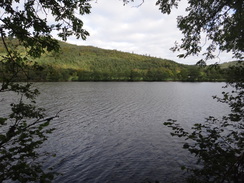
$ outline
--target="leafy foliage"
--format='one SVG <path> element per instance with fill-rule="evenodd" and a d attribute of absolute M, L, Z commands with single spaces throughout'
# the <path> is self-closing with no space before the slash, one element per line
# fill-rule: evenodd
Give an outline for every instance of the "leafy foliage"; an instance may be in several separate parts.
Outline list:
<path fill-rule="evenodd" d="M 244 21 L 244 17 L 243 12 L 244 2 L 240 0 L 224 0 L 220 1 L 216 0 L 211 0 L 207 1 L 203 0 L 198 1 L 194 0 L 188 0 L 188 6 L 186 10 L 189 14 L 185 16 L 180 16 L 177 18 L 178 24 L 178 28 L 180 29 L 184 36 L 180 45 L 176 44 L 176 46 L 172 49 L 175 51 L 185 50 L 185 54 L 181 54 L 178 56 L 186 57 L 189 55 L 197 55 L 203 49 L 201 37 L 205 37 L 205 40 L 209 42 L 209 44 L 204 52 L 205 60 L 211 59 L 217 56 L 215 54 L 216 49 L 233 53 L 233 57 L 239 59 L 243 59 L 244 43 L 243 31 Z M 158 5 L 162 13 L 170 14 L 173 7 L 178 7 L 180 0 L 158 0 L 156 4 Z"/>
<path fill-rule="evenodd" d="M 197 123 L 192 128 L 192 132 L 189 132 L 184 129 L 174 120 L 169 120 L 163 124 L 169 127 L 174 131 L 170 134 L 173 136 L 183 137 L 187 141 L 184 145 L 183 148 L 188 150 L 191 154 L 194 154 L 197 158 L 196 164 L 201 165 L 198 167 L 194 166 L 186 169 L 194 173 L 188 180 L 190 182 L 243 182 L 244 180 L 244 130 L 244 87 L 243 83 L 244 79 L 243 75 L 244 69 L 243 63 L 238 67 L 232 67 L 228 70 L 229 80 L 228 86 L 232 88 L 232 92 L 223 92 L 223 96 L 222 98 L 214 96 L 218 101 L 226 104 L 231 108 L 231 113 L 227 116 L 223 116 L 222 119 L 218 119 L 212 116 L 208 117 L 205 123 Z M 187 167 L 183 167 L 184 170 Z"/>
<path fill-rule="evenodd" d="M 191 171 L 192 175 L 188 180 L 190 182 L 244 182 L 244 146 L 243 142 L 244 138 L 243 127 L 244 100 L 243 75 L 243 62 L 239 66 L 228 69 L 225 74 L 229 76 L 229 80 L 227 86 L 232 87 L 233 91 L 231 93 L 227 92 L 223 92 L 223 98 L 215 97 L 218 101 L 229 105 L 232 113 L 227 116 L 223 116 L 221 120 L 210 116 L 205 123 L 197 123 L 192 128 L 192 132 L 189 132 L 182 128 L 176 120 L 169 120 L 163 124 L 173 129 L 171 135 L 185 138 L 187 142 L 183 147 L 196 156 L 197 160 L 196 164 L 200 166 L 188 167 L 187 170 Z M 188 5 L 186 9 L 187 15 L 177 17 L 178 27 L 184 35 L 180 44 L 176 43 L 175 47 L 172 48 L 172 51 L 185 51 L 177 56 L 181 58 L 185 58 L 190 55 L 199 55 L 206 46 L 206 48 L 203 52 L 204 59 L 199 59 L 198 65 L 206 65 L 205 61 L 217 57 L 216 52 L 221 51 L 231 52 L 234 58 L 243 61 L 244 42 L 243 32 L 244 20 L 243 12 L 244 2 L 239 0 L 224 0 L 220 1 L 216 0 L 188 0 Z M 180 0 L 157 0 L 156 4 L 163 14 L 170 14 L 173 8 L 178 8 Z M 131 1 L 124 0 L 123 3 L 128 3 Z M 182 167 L 184 170 L 186 167 Z"/>
<path fill-rule="evenodd" d="M 83 29 L 83 23 L 76 13 L 81 15 L 90 13 L 91 7 L 88 0 L 76 0 L 72 1 L 62 0 L 54 0 L 48 1 L 40 0 L 36 1 L 32 0 L 25 1 L 13 0 L 9 1 L 0 1 L 0 33 L 1 41 L 0 74 L 1 81 L 0 94 L 9 93 L 6 95 L 1 95 L 1 105 L 8 106 L 4 97 L 15 97 L 17 102 L 10 102 L 10 111 L 1 111 L 0 118 L 0 182 L 8 181 L 27 182 L 50 182 L 54 177 L 56 173 L 49 170 L 45 171 L 42 166 L 42 161 L 39 159 L 43 156 L 51 156 L 48 152 L 41 153 L 38 149 L 53 130 L 48 126 L 50 122 L 56 115 L 52 117 L 46 117 L 44 109 L 37 107 L 35 100 L 39 92 L 29 81 L 29 72 L 42 69 L 33 59 L 38 57 L 47 52 L 57 52 L 60 48 L 58 41 L 52 38 L 52 32 L 57 30 L 58 36 L 65 40 L 71 35 L 84 39 L 89 35 L 87 31 Z M 19 83 L 15 82 L 20 80 L 25 82 Z"/>
<path fill-rule="evenodd" d="M 177 56 L 185 58 L 190 55 L 199 55 L 203 50 L 204 59 L 199 60 L 199 64 L 202 64 L 204 61 L 218 57 L 219 51 L 231 52 L 236 59 L 243 60 L 244 42 L 243 30 L 244 22 L 244 17 L 243 13 L 244 3 L 242 0 L 207 0 L 188 0 L 188 5 L 186 9 L 187 15 L 185 16 L 178 16 L 177 21 L 177 25 L 179 29 L 183 34 L 183 37 L 180 44 L 176 42 L 175 47 L 172 48 L 173 51 L 185 51 Z M 173 8 L 178 8 L 179 4 L 181 0 L 157 0 L 156 4 L 159 8 L 160 11 L 164 14 L 170 14 Z M 134 2 L 134 0 L 123 0 L 124 4 L 126 4 L 130 2 Z M 140 6 L 144 1 L 142 0 Z"/>
<path fill-rule="evenodd" d="M 34 62 L 32 58 L 38 58 L 47 52 L 54 54 L 60 49 L 59 42 L 51 38 L 54 31 L 58 31 L 58 36 L 65 40 L 72 35 L 84 39 L 89 35 L 87 31 L 83 29 L 83 21 L 77 16 L 90 13 L 90 5 L 89 0 L 52 0 L 48 1 L 42 0 L 31 0 L 25 1 L 14 0 L 12 1 L 0 1 L 0 12 L 4 12 L 0 16 L 0 29 L 1 41 L 4 49 L 0 49 L 2 54 L 0 61 L 1 68 L 0 77 L 2 83 L 0 93 L 9 92 L 19 94 L 19 103 L 11 103 L 11 114 L 0 114 L 0 181 L 9 180 L 23 182 L 34 181 L 49 182 L 55 174 L 43 172 L 42 163 L 38 161 L 39 154 L 37 149 L 47 138 L 48 133 L 53 131 L 47 127 L 52 118 L 46 118 L 43 110 L 35 106 L 35 98 L 38 94 L 38 90 L 32 88 L 31 83 L 18 83 L 14 81 L 29 81 L 30 75 L 37 71 L 42 74 L 40 65 Z M 196 144 L 186 144 L 185 148 L 197 156 L 203 168 L 199 170 L 195 169 L 189 169 L 196 173 L 202 181 L 235 181 L 243 180 L 243 131 L 243 116 L 241 116 L 243 100 L 243 80 L 239 83 L 232 83 L 236 89 L 232 94 L 224 93 L 224 98 L 220 101 L 229 104 L 233 112 L 217 123 L 215 118 L 210 117 L 205 125 L 199 124 L 192 128 L 196 131 L 191 134 L 185 131 L 173 122 L 167 124 L 172 126 L 175 131 L 175 135 L 187 137 L 187 139 L 195 140 Z M 191 54 L 196 55 L 201 51 L 200 43 L 202 31 L 210 42 L 204 54 L 207 60 L 214 57 L 214 52 L 217 48 L 222 51 L 232 52 L 235 58 L 242 60 L 243 47 L 243 1 L 238 0 L 210 1 L 200 0 L 202 1 L 189 0 L 188 16 L 178 18 L 178 26 L 185 36 L 182 40 L 182 44 L 176 46 L 173 51 L 185 50 L 186 52 L 178 56 L 185 57 Z M 176 69 L 176 73 L 170 72 L 167 65 L 158 68 L 159 62 L 148 58 L 143 62 L 151 65 L 145 73 L 144 63 L 135 68 L 136 61 L 130 63 L 129 69 L 122 72 L 128 74 L 121 77 L 121 72 L 116 70 L 117 75 L 114 79 L 123 78 L 136 79 L 141 80 L 142 76 L 147 79 L 156 78 L 160 80 L 167 74 L 169 79 L 176 76 L 183 77 L 184 73 Z M 72 72 L 71 80 L 76 80 L 87 76 L 95 80 L 104 80 L 110 77 L 111 69 L 104 70 L 98 69 L 101 65 L 96 65 L 91 59 L 89 69 L 80 72 L 75 72 L 69 67 L 62 74 L 54 67 L 43 68 L 51 70 L 47 75 L 50 80 L 57 79 L 52 76 L 56 72 L 58 77 L 70 77 Z M 163 13 L 170 13 L 173 6 L 177 8 L 179 0 L 158 0 L 157 4 Z M 230 157 L 229 161 L 225 162 L 221 153 Z M 202 71 L 193 69 L 195 78 Z M 114 64 L 121 61 L 115 57 L 110 63 Z M 231 149 L 227 148 L 225 141 L 231 144 Z M 213 168 L 220 168 L 220 170 L 213 171 Z M 125 4 L 130 1 L 124 0 Z M 2 104 L 5 100 L 0 100 Z M 217 124 L 221 126 L 215 128 Z M 219 161 L 214 161 L 216 157 Z M 221 139 L 223 134 L 224 141 Z"/>
<path fill-rule="evenodd" d="M 182 167 L 183 169 L 187 168 L 192 174 L 187 181 L 192 182 L 244 182 L 244 146 L 243 142 L 244 138 L 243 127 L 244 101 L 243 72 L 244 74 L 243 65 L 244 37 L 243 38 L 244 19 L 243 12 L 244 2 L 240 0 L 224 0 L 220 1 L 216 0 L 188 0 L 188 5 L 186 9 L 187 15 L 177 17 L 178 27 L 183 34 L 180 45 L 177 42 L 171 51 L 185 51 L 177 56 L 181 58 L 185 58 L 190 55 L 198 55 L 203 52 L 204 59 L 199 59 L 198 65 L 206 65 L 205 61 L 217 57 L 220 51 L 232 52 L 233 57 L 240 61 L 240 65 L 226 70 L 225 74 L 228 76 L 229 80 L 227 86 L 232 88 L 232 92 L 223 92 L 223 98 L 215 97 L 218 101 L 226 104 L 231 108 L 231 113 L 227 116 L 223 116 L 221 120 L 211 116 L 207 118 L 205 123 L 197 123 L 192 128 L 192 133 L 184 130 L 176 120 L 169 120 L 163 124 L 173 129 L 171 135 L 185 138 L 187 142 L 183 147 L 196 156 L 198 166 L 188 167 Z M 173 8 L 178 8 L 180 0 L 157 0 L 156 3 L 163 14 L 170 14 Z M 123 3 L 129 3 L 130 1 L 124 0 Z"/>

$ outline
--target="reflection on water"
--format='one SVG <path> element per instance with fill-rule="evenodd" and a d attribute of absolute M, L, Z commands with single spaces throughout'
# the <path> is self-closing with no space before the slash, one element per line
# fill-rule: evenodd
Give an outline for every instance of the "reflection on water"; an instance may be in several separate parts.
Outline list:
<path fill-rule="evenodd" d="M 59 118 L 51 123 L 56 129 L 43 148 L 55 152 L 57 156 L 46 161 L 46 166 L 53 166 L 55 170 L 64 175 L 59 177 L 54 182 L 83 182 L 87 183 L 124 182 L 141 182 L 147 180 L 158 180 L 161 182 L 181 182 L 184 175 L 180 168 L 181 165 L 191 163 L 192 158 L 182 149 L 183 139 L 174 138 L 170 136 L 168 128 L 163 125 L 163 122 L 170 118 L 178 120 L 184 127 L 189 129 L 192 124 L 198 122 L 204 122 L 204 118 L 210 115 L 219 116 L 227 112 L 227 108 L 221 104 L 212 99 L 212 95 L 221 94 L 223 83 L 191 83 L 169 82 L 84 82 L 80 83 L 37 83 L 36 85 L 40 88 L 41 94 L 39 98 L 39 103 L 46 108 L 50 115 L 62 110 Z"/>

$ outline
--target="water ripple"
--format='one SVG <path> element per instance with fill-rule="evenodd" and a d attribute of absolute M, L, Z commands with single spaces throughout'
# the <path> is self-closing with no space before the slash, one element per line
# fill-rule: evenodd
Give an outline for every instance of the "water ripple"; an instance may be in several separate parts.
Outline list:
<path fill-rule="evenodd" d="M 201 121 L 209 114 L 213 115 L 213 107 L 215 114 L 223 113 L 226 109 L 216 103 L 210 96 L 221 92 L 221 83 L 204 83 L 200 84 L 184 83 L 125 83 L 127 82 L 118 83 L 114 82 L 104 83 L 85 82 L 87 83 L 48 83 L 41 85 L 41 91 L 44 90 L 39 100 L 41 104 L 47 108 L 50 115 L 60 110 L 64 110 L 60 113 L 60 118 L 51 124 L 57 129 L 50 138 L 43 148 L 56 152 L 57 156 L 46 162 L 47 166 L 53 166 L 55 170 L 63 173 L 63 176 L 57 178 L 54 182 L 104 183 L 117 182 L 141 182 L 145 180 L 158 180 L 162 182 L 166 182 L 182 180 L 183 175 L 179 168 L 181 164 L 185 164 L 191 162 L 191 157 L 184 152 L 181 147 L 184 142 L 170 136 L 169 129 L 164 126 L 163 122 L 170 118 L 178 120 L 186 127 L 189 127 L 192 123 Z"/>

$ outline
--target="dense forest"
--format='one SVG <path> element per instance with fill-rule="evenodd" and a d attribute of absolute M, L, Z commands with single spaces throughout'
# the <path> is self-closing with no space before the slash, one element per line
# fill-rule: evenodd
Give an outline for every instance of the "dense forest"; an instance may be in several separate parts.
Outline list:
<path fill-rule="evenodd" d="M 225 69 L 230 65 L 235 63 L 227 64 L 215 65 L 204 67 L 193 65 L 187 65 L 179 64 L 173 61 L 149 56 L 123 52 L 115 50 L 107 50 L 89 46 L 78 46 L 61 42 L 60 43 L 61 48 L 59 52 L 44 53 L 42 57 L 34 60 L 35 62 L 27 61 L 33 58 L 26 58 L 26 62 L 29 62 L 27 70 L 18 76 L 18 81 L 23 81 L 26 75 L 27 75 L 30 81 L 225 81 Z M 18 46 L 18 43 L 14 40 L 7 40 L 11 42 L 12 46 L 19 50 L 23 55 L 25 52 L 24 48 Z M 6 53 L 3 45 L 0 45 L 0 56 L 3 57 Z M 4 73 L 4 68 L 0 68 L 1 72 Z M 0 81 L 2 77 L 0 74 Z"/>

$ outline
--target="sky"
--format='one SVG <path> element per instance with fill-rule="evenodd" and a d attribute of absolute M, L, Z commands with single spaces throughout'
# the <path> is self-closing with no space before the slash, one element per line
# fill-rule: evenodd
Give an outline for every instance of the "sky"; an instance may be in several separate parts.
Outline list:
<path fill-rule="evenodd" d="M 156 0 L 146 0 L 142 5 L 140 0 L 136 0 L 132 5 L 131 3 L 124 6 L 122 0 L 95 0 L 90 4 L 92 5 L 91 14 L 80 17 L 84 23 L 84 27 L 90 34 L 86 41 L 80 39 L 78 40 L 74 37 L 69 38 L 67 42 L 72 44 L 81 45 L 89 45 L 101 48 L 121 51 L 126 52 L 152 56 L 171 60 L 185 64 L 194 64 L 202 58 L 192 56 L 185 59 L 179 58 L 177 56 L 179 52 L 174 53 L 169 49 L 174 46 L 175 41 L 179 42 L 183 36 L 177 27 L 176 18 L 177 16 L 186 14 L 185 9 L 187 5 L 187 1 L 183 0 L 180 4 L 178 9 L 174 9 L 170 15 L 162 14 L 155 4 Z M 207 64 L 227 62 L 233 60 L 230 54 L 225 53 L 221 53 L 218 59 L 208 61 Z M 141 4 L 141 6 L 137 6 Z"/>

